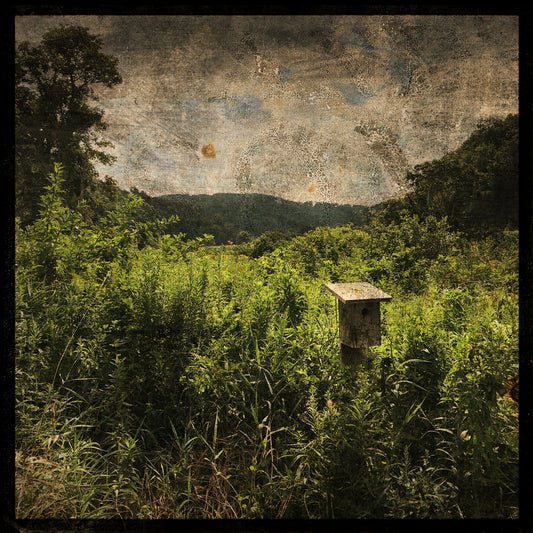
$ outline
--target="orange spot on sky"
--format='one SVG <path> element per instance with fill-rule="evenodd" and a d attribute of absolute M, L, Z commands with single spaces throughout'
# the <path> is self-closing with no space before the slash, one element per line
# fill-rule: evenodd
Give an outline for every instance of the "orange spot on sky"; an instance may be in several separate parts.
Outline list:
<path fill-rule="evenodd" d="M 202 154 L 205 158 L 207 158 L 211 159 L 216 157 L 216 152 L 212 144 L 210 143 L 208 144 L 203 146 L 201 150 Z"/>
<path fill-rule="evenodd" d="M 308 191 L 310 193 L 312 193 L 316 191 L 316 187 L 315 183 L 313 183 L 309 186 Z"/>

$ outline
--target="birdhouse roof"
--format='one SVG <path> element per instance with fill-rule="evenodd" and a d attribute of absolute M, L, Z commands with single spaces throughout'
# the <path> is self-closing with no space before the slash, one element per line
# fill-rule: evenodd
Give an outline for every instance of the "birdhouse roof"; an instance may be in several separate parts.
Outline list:
<path fill-rule="evenodd" d="M 383 301 L 390 300 L 392 297 L 369 283 L 365 282 L 353 282 L 349 283 L 338 283 L 326 284 L 325 288 L 333 294 L 338 299 L 343 303 L 346 303 L 360 301 Z"/>

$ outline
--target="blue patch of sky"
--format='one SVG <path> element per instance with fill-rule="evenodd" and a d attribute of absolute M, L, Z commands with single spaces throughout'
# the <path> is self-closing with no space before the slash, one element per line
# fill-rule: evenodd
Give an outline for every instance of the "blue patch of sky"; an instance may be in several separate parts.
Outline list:
<path fill-rule="evenodd" d="M 332 81 L 331 86 L 335 89 L 339 90 L 342 94 L 347 103 L 353 106 L 358 106 L 365 105 L 367 101 L 370 97 L 374 96 L 373 94 L 361 88 L 354 84 L 348 83 L 344 83 Z"/>
<path fill-rule="evenodd" d="M 391 59 L 386 66 L 386 71 L 394 82 L 399 85 L 398 95 L 402 95 L 411 88 L 412 76 L 409 62 L 405 59 Z"/>
<path fill-rule="evenodd" d="M 191 118 L 196 112 L 197 111 L 200 104 L 197 100 L 189 100 L 182 104 L 182 108 L 187 118 Z"/>
<path fill-rule="evenodd" d="M 232 97 L 229 101 L 225 103 L 222 111 L 225 117 L 233 120 L 240 119 L 246 119 L 263 120 L 271 117 L 271 111 L 263 108 L 263 102 L 259 98 L 252 96 L 249 97 Z"/>
<path fill-rule="evenodd" d="M 355 48 L 363 52 L 366 56 L 371 56 L 376 49 L 369 40 L 364 37 L 358 29 L 356 24 L 354 25 L 351 30 L 341 35 L 338 39 L 339 44 L 344 48 L 351 47 Z"/>
<path fill-rule="evenodd" d="M 185 102 L 183 106 L 184 111 L 187 117 L 187 118 L 191 118 L 196 112 L 197 111 L 199 106 L 199 102 L 194 100 L 190 100 L 186 102 Z"/>
<path fill-rule="evenodd" d="M 291 69 L 285 66 L 282 66 L 279 70 L 278 76 L 280 81 L 283 85 L 287 83 L 290 79 L 292 75 Z"/>

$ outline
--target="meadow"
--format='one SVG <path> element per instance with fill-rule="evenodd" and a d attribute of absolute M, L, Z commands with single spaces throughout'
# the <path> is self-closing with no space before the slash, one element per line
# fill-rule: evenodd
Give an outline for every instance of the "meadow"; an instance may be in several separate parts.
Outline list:
<path fill-rule="evenodd" d="M 16 227 L 16 436 L 16 518 L 518 518 L 518 231 L 501 229 L 473 235 L 450 226 L 446 217 L 421 216 L 404 208 L 392 220 L 375 212 L 363 226 L 321 227 L 285 238 L 269 232 L 238 246 L 214 246 L 209 236 L 190 238 L 164 231 L 168 220 L 140 221 L 143 199 L 131 193 L 95 223 L 87 222 L 82 210 L 65 207 L 61 166 L 57 164 L 41 199 L 38 218 L 30 224 Z M 367 281 L 391 295 L 392 301 L 381 304 L 382 340 L 359 366 L 340 365 L 337 302 L 323 287 L 328 282 Z"/>

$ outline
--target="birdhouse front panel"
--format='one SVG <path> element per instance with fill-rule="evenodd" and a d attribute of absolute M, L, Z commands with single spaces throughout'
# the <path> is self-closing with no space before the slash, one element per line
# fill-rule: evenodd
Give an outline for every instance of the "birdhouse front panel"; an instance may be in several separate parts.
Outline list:
<path fill-rule="evenodd" d="M 379 302 L 364 301 L 344 303 L 339 300 L 339 336 L 340 343 L 353 348 L 362 348 L 381 344 L 381 334 L 380 311 Z"/>

